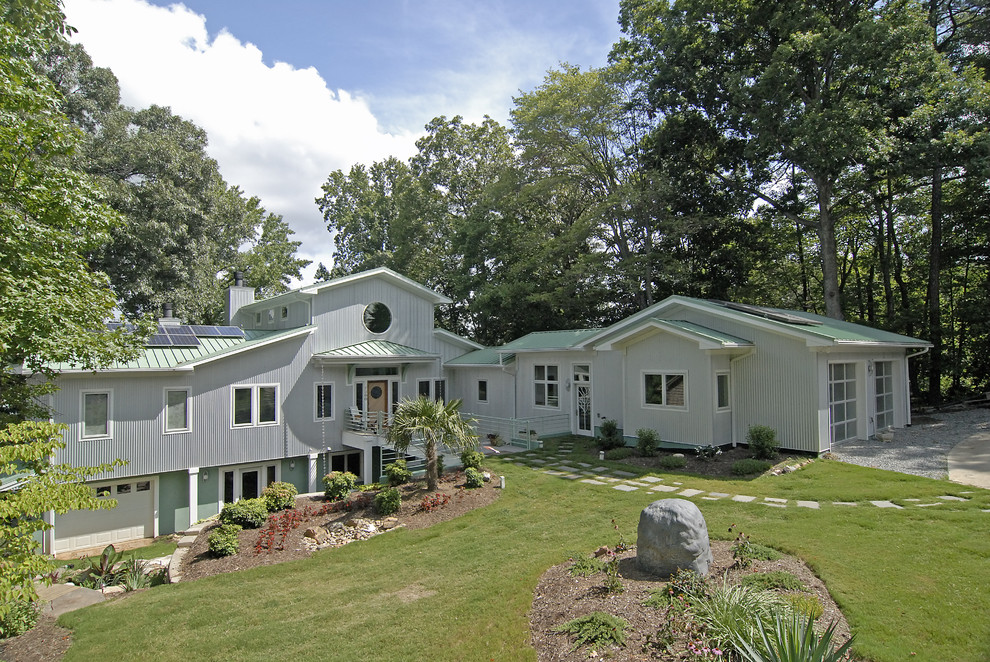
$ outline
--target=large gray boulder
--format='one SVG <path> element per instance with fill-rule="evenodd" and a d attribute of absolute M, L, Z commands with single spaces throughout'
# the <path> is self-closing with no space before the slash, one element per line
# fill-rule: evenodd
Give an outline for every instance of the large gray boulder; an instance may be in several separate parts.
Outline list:
<path fill-rule="evenodd" d="M 711 552 L 706 522 L 700 510 L 693 502 L 682 499 L 662 499 L 652 503 L 641 512 L 637 538 L 637 564 L 641 570 L 665 578 L 682 569 L 690 569 L 703 576 L 707 574 L 713 559 Z"/>

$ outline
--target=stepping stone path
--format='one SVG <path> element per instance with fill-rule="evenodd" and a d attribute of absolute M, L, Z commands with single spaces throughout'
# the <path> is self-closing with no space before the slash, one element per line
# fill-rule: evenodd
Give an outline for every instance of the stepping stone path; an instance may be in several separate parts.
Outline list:
<path fill-rule="evenodd" d="M 558 453 L 565 454 L 571 454 L 573 451 L 573 442 L 567 441 L 561 441 L 558 446 Z"/>
<path fill-rule="evenodd" d="M 608 486 L 621 492 L 632 492 L 644 488 L 656 494 L 677 492 L 676 496 L 686 498 L 698 497 L 707 501 L 716 501 L 728 498 L 737 503 L 756 503 L 775 508 L 787 508 L 792 502 L 795 507 L 821 511 L 819 501 L 795 500 L 764 496 L 762 501 L 757 501 L 758 497 L 746 495 L 733 495 L 722 492 L 713 492 L 687 487 L 680 481 L 671 481 L 667 485 L 664 478 L 613 469 L 604 466 L 592 467 L 591 463 L 575 462 L 576 467 L 564 462 L 557 456 L 539 454 L 535 451 L 532 456 L 528 453 L 517 454 L 515 458 L 526 462 L 511 462 L 519 466 L 541 471 L 545 474 L 596 486 Z M 898 500 L 917 508 L 926 508 L 944 505 L 948 502 L 968 502 L 971 498 L 953 495 L 942 495 L 937 497 L 938 501 L 923 504 L 919 498 L 906 498 Z M 866 502 L 880 509 L 904 510 L 905 506 L 899 505 L 889 500 L 873 500 Z M 558 453 L 566 455 L 573 452 L 573 442 L 561 442 Z M 832 506 L 856 507 L 862 503 L 851 501 L 831 501 Z M 972 490 L 958 494 L 975 494 Z M 990 509 L 982 509 L 981 512 L 990 513 Z M 533 466 L 547 464 L 551 467 Z M 602 475 L 608 471 L 611 475 Z"/>

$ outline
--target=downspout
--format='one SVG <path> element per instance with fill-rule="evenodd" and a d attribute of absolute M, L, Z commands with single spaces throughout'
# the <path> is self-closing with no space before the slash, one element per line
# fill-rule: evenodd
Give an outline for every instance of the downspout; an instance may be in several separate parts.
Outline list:
<path fill-rule="evenodd" d="M 913 354 L 905 355 L 904 362 L 904 386 L 906 409 L 906 426 L 911 426 L 910 382 L 909 373 L 909 360 L 927 353 L 931 350 L 931 346 L 924 348 Z"/>
<path fill-rule="evenodd" d="M 730 369 L 729 373 L 731 406 L 730 417 L 730 427 L 732 431 L 732 447 L 736 448 L 738 444 L 738 439 L 736 427 L 737 401 L 735 382 L 734 375 L 733 364 L 755 354 L 756 350 L 754 347 L 749 352 L 729 360 Z"/>

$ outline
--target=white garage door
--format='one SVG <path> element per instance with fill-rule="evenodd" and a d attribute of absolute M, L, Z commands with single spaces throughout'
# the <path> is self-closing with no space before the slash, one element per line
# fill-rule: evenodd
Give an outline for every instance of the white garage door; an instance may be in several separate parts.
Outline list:
<path fill-rule="evenodd" d="M 74 511 L 55 517 L 55 552 L 60 553 L 91 547 L 97 547 L 120 542 L 154 536 L 154 484 L 149 479 L 92 484 L 101 498 L 112 498 L 117 500 L 118 506 L 112 510 Z"/>

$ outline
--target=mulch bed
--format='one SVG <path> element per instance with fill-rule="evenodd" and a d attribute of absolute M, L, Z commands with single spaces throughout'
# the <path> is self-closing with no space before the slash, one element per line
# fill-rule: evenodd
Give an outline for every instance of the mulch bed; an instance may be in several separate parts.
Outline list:
<path fill-rule="evenodd" d="M 587 577 L 570 576 L 571 561 L 552 567 L 542 575 L 536 590 L 530 614 L 532 641 L 540 662 L 576 662 L 597 658 L 628 661 L 700 659 L 698 655 L 688 649 L 689 637 L 682 631 L 668 649 L 662 651 L 653 645 L 665 610 L 643 605 L 654 589 L 666 590 L 667 583 L 638 569 L 634 549 L 619 554 L 619 575 L 625 590 L 621 593 L 609 593 L 604 588 L 605 575 L 601 573 Z M 736 568 L 732 556 L 732 541 L 710 541 L 714 560 L 708 576 L 719 583 L 723 575 L 730 584 L 738 583 L 742 577 L 752 573 L 780 570 L 792 573 L 819 599 L 825 610 L 818 623 L 838 622 L 835 641 L 841 644 L 850 637 L 848 624 L 821 580 L 799 559 L 785 555 L 774 561 L 756 561 L 747 569 Z M 624 647 L 594 652 L 584 646 L 572 651 L 574 637 L 554 630 L 568 621 L 598 611 L 625 618 L 629 623 Z"/>
<path fill-rule="evenodd" d="M 743 480 L 757 476 L 740 476 L 732 474 L 731 468 L 734 462 L 752 457 L 752 452 L 746 447 L 741 446 L 734 448 L 722 448 L 722 454 L 712 460 L 707 461 L 700 458 L 691 450 L 680 451 L 684 456 L 687 463 L 682 469 L 670 470 L 661 468 L 659 462 L 662 457 L 672 455 L 673 452 L 661 451 L 656 457 L 643 457 L 636 455 L 625 458 L 621 462 L 643 468 L 652 469 L 666 473 L 683 473 L 712 478 L 730 478 L 734 480 Z M 783 454 L 773 461 L 775 465 L 788 462 L 796 464 L 811 459 L 813 455 Z"/>

